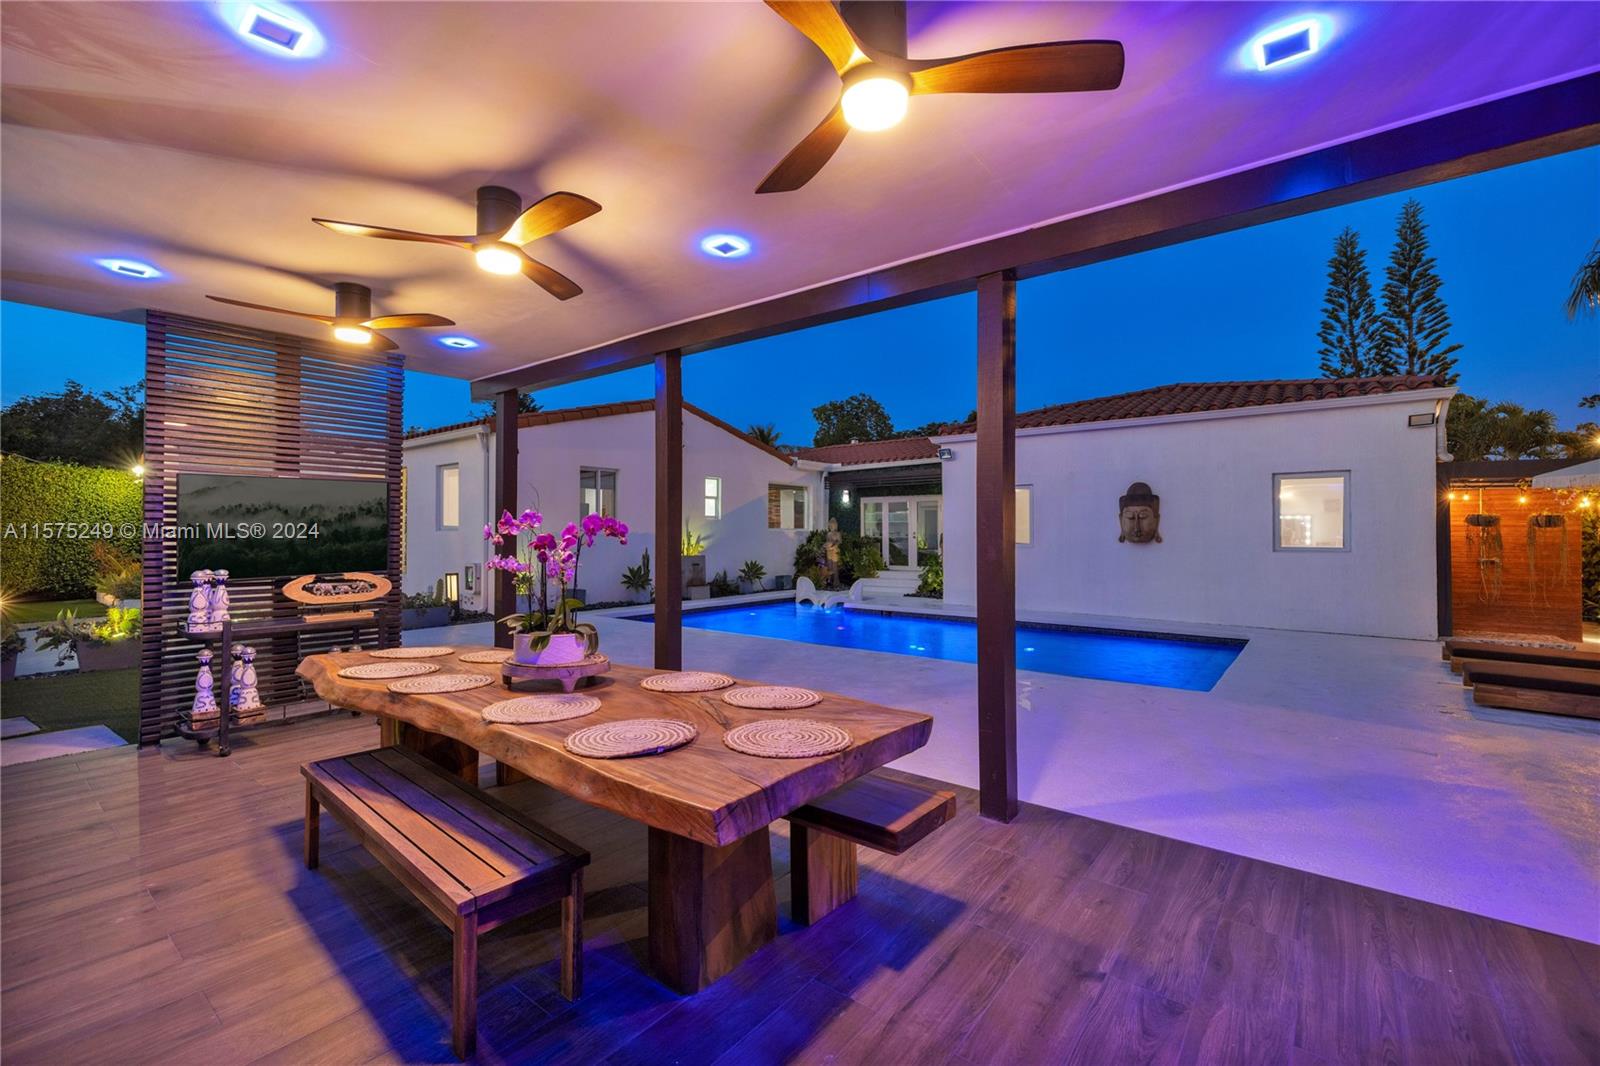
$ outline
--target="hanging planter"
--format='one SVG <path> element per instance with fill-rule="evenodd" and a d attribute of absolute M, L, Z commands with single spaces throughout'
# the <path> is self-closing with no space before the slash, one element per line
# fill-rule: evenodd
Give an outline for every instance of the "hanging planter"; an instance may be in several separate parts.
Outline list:
<path fill-rule="evenodd" d="M 1527 528 L 1527 549 L 1530 584 L 1533 595 L 1546 606 L 1551 605 L 1551 594 L 1566 582 L 1568 573 L 1568 543 L 1565 514 L 1555 513 L 1540 513 L 1529 516 Z M 1541 545 L 1555 541 L 1555 565 L 1541 572 L 1539 561 Z"/>
<path fill-rule="evenodd" d="M 1479 601 L 1486 604 L 1496 604 L 1500 598 L 1503 580 L 1503 540 L 1500 529 L 1500 515 L 1477 513 L 1464 516 L 1468 527 L 1466 538 L 1468 547 L 1476 552 L 1480 578 Z"/>

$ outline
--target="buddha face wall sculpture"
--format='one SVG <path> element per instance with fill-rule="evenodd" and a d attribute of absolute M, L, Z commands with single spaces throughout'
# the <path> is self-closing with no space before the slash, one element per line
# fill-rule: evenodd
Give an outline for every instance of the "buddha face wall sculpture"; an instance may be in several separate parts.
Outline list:
<path fill-rule="evenodd" d="M 1155 495 L 1148 484 L 1136 481 L 1119 500 L 1119 541 L 1139 544 L 1162 541 L 1159 531 L 1159 496 Z"/>

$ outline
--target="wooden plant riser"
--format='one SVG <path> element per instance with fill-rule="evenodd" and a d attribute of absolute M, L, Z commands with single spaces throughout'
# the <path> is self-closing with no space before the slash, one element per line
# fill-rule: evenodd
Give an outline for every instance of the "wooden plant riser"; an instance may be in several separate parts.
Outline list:
<path fill-rule="evenodd" d="M 508 660 L 501 664 L 501 675 L 503 684 L 506 688 L 518 691 L 530 690 L 534 685 L 556 683 L 566 692 L 571 693 L 581 684 L 593 684 L 593 679 L 610 671 L 612 665 L 603 655 L 577 663 L 546 666 L 523 664 Z"/>

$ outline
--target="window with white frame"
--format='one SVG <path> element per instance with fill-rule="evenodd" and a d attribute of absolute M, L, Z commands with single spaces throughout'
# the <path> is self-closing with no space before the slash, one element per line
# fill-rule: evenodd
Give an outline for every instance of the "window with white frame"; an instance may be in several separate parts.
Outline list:
<path fill-rule="evenodd" d="M 771 484 L 768 493 L 768 510 L 769 528 L 796 530 L 808 530 L 808 495 L 805 486 Z"/>
<path fill-rule="evenodd" d="M 580 473 L 580 519 L 594 513 L 606 517 L 615 517 L 617 513 L 616 504 L 616 487 L 617 471 L 595 468 L 581 468 Z"/>
<path fill-rule="evenodd" d="M 1349 548 L 1348 470 L 1289 474 L 1274 474 L 1273 479 L 1274 514 L 1274 550 L 1302 550 L 1344 551 Z"/>
<path fill-rule="evenodd" d="M 1020 545 L 1026 545 L 1031 544 L 1031 486 L 1015 486 L 1015 542 Z"/>
<path fill-rule="evenodd" d="M 437 466 L 437 524 L 439 529 L 458 529 L 460 524 L 460 473 L 458 464 L 450 464 Z"/>
<path fill-rule="evenodd" d="M 703 479 L 703 492 L 704 502 L 703 511 L 704 517 L 715 519 L 720 518 L 722 513 L 722 485 L 720 477 L 708 476 Z"/>

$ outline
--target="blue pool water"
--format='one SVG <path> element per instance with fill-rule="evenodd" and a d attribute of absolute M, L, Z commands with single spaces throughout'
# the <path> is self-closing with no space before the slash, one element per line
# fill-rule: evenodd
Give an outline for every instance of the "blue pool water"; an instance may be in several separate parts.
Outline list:
<path fill-rule="evenodd" d="M 1094 630 L 1022 625 L 1017 628 L 1017 667 L 1021 669 L 1073 676 L 1209 692 L 1243 648 L 1245 641 L 1195 639 Z M 683 627 L 965 662 L 976 662 L 976 625 L 969 621 L 783 603 L 684 611 Z M 628 616 L 633 620 L 650 621 L 653 614 Z"/>

